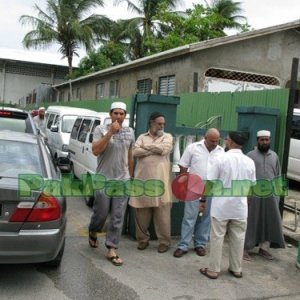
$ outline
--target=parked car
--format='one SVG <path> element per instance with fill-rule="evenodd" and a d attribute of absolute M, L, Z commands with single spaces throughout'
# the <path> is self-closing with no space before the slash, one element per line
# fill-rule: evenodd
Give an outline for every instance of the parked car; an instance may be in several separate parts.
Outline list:
<path fill-rule="evenodd" d="M 292 123 L 292 128 L 291 134 L 290 147 L 288 163 L 287 177 L 290 179 L 300 182 L 300 109 L 294 109 Z"/>
<path fill-rule="evenodd" d="M 79 116 L 74 123 L 70 138 L 69 147 L 69 155 L 72 166 L 73 173 L 78 179 L 82 179 L 82 174 L 95 174 L 98 163 L 97 162 L 97 157 L 93 155 L 92 150 L 92 146 L 93 134 L 95 127 L 101 124 L 106 125 L 111 123 L 111 119 L 108 113 L 97 113 L 93 116 Z M 88 206 L 92 205 L 94 197 L 92 196 L 86 196 L 85 199 Z M 129 126 L 129 114 L 124 121 L 122 126 Z M 82 184 L 84 185 L 88 184 L 84 180 L 89 180 L 88 176 L 84 177 Z"/>
<path fill-rule="evenodd" d="M 8 107 L 2 107 L 4 106 L 0 107 L 0 130 L 10 130 L 20 132 L 24 132 L 33 134 L 37 134 L 38 132 L 35 126 L 31 114 L 26 111 L 20 109 Z"/>
<path fill-rule="evenodd" d="M 61 195 L 55 195 L 44 189 L 44 183 L 48 180 L 60 180 L 60 171 L 54 166 L 49 150 L 42 139 L 32 134 L 0 130 L 0 194 L 0 264 L 39 263 L 47 262 L 50 266 L 59 266 L 63 255 L 65 242 L 66 218 L 66 199 Z"/>
<path fill-rule="evenodd" d="M 86 109 L 70 107 L 62 106 L 48 106 L 46 113 L 46 135 L 48 142 L 49 147 L 55 162 L 60 169 L 63 170 L 70 171 L 70 161 L 68 156 L 69 144 L 70 135 L 75 121 L 78 116 L 83 115 L 87 115 L 96 113 L 95 111 Z"/>

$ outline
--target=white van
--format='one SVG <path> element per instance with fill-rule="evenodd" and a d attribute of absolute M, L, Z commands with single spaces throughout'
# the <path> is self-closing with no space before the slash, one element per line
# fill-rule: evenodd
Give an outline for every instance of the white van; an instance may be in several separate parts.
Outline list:
<path fill-rule="evenodd" d="M 287 178 L 300 182 L 300 109 L 294 109 L 292 123 L 291 133 L 290 146 L 288 163 Z"/>
<path fill-rule="evenodd" d="M 93 134 L 95 127 L 101 124 L 105 125 L 111 123 L 111 119 L 109 113 L 97 113 L 94 115 L 86 115 L 78 116 L 74 123 L 70 138 L 69 145 L 69 155 L 74 175 L 79 179 L 82 179 L 82 174 L 95 174 L 97 166 L 97 157 L 93 155 L 92 150 L 92 146 Z M 91 197 L 87 196 L 85 199 L 88 205 L 92 204 L 93 199 L 92 195 Z M 123 126 L 129 126 L 129 115 L 127 115 L 123 123 Z M 83 185 L 86 185 L 86 182 L 83 182 Z"/>
<path fill-rule="evenodd" d="M 77 116 L 82 115 L 90 115 L 98 113 L 97 112 L 87 109 L 63 106 L 49 106 L 46 111 L 46 135 L 48 144 L 55 162 L 62 170 L 70 171 L 70 161 L 68 157 L 68 154 L 70 134 Z"/>

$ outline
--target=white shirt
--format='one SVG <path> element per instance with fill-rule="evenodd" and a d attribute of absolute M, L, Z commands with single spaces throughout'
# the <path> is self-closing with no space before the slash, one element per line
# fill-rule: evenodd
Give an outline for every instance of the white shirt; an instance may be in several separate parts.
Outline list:
<path fill-rule="evenodd" d="M 200 176 L 202 180 L 207 180 L 207 171 L 210 165 L 215 161 L 216 157 L 224 153 L 224 149 L 218 145 L 215 149 L 209 152 L 203 140 L 190 144 L 185 150 L 179 162 L 179 165 L 185 168 L 189 168 L 189 174 L 195 174 Z"/>
<path fill-rule="evenodd" d="M 40 130 L 41 134 L 45 136 L 46 130 L 46 120 L 44 116 L 44 119 L 41 119 L 39 115 L 38 115 L 34 117 L 33 120 L 35 124 L 36 128 Z"/>
<path fill-rule="evenodd" d="M 215 162 L 208 171 L 207 178 L 209 180 L 218 180 L 218 184 L 214 184 L 213 191 L 213 195 L 211 207 L 211 216 L 220 219 L 247 219 L 248 209 L 247 200 L 247 196 L 250 186 L 255 184 L 256 179 L 255 172 L 255 165 L 252 159 L 243 154 L 241 150 L 237 149 L 232 149 L 217 158 Z"/>

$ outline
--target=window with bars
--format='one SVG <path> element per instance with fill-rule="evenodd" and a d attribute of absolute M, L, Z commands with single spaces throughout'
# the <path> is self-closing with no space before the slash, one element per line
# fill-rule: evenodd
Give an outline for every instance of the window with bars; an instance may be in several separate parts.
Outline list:
<path fill-rule="evenodd" d="M 261 84 L 279 86 L 280 84 L 278 79 L 274 77 L 270 76 L 262 75 L 257 74 L 240 72 L 236 71 L 232 71 L 228 70 L 211 68 L 211 69 L 206 70 L 205 77 L 210 77 L 226 79 L 238 81 L 252 82 Z"/>
<path fill-rule="evenodd" d="M 175 95 L 176 80 L 175 75 L 169 75 L 167 76 L 163 76 L 159 78 L 159 94 L 168 96 L 172 96 Z"/>
<path fill-rule="evenodd" d="M 152 84 L 152 80 L 148 78 L 149 79 L 138 80 L 137 83 L 137 93 L 140 94 L 151 94 Z"/>
<path fill-rule="evenodd" d="M 112 98 L 117 98 L 118 96 L 119 85 L 119 81 L 117 80 L 113 80 L 115 81 L 110 81 L 110 92 L 109 97 Z"/>
<path fill-rule="evenodd" d="M 104 98 L 104 90 L 105 92 L 104 87 L 105 87 L 104 83 L 100 83 L 96 85 L 96 99 L 99 100 L 103 98 Z"/>

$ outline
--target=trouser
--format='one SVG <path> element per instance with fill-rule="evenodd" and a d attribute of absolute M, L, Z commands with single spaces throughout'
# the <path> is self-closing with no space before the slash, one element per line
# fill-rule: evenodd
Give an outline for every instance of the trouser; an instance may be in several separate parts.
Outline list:
<path fill-rule="evenodd" d="M 222 220 L 212 217 L 211 220 L 210 245 L 209 270 L 215 272 L 220 272 L 221 261 L 222 255 L 222 250 L 224 239 L 226 231 L 228 235 L 229 249 L 229 269 L 235 272 L 242 272 L 242 261 L 245 236 L 247 225 L 247 220 L 239 220 L 235 219 L 227 220 Z"/>
<path fill-rule="evenodd" d="M 188 251 L 190 242 L 194 233 L 194 248 L 199 247 L 206 248 L 209 239 L 210 223 L 210 215 L 211 199 L 209 196 L 206 201 L 205 210 L 203 215 L 199 218 L 199 207 L 200 203 L 199 200 L 191 201 L 186 201 L 184 205 L 185 205 L 184 210 L 184 214 L 181 227 L 181 238 L 179 243 L 177 247 L 184 251 Z"/>
<path fill-rule="evenodd" d="M 110 197 L 106 195 L 104 190 L 98 190 L 97 189 L 93 206 L 93 212 L 90 223 L 89 228 L 89 232 L 94 232 L 101 231 L 104 225 L 109 213 L 110 213 L 110 219 L 109 223 L 107 227 L 106 238 L 105 244 L 107 248 L 118 248 L 119 241 L 121 236 L 125 213 L 128 201 L 128 196 Z"/>
<path fill-rule="evenodd" d="M 136 239 L 139 242 L 145 241 L 143 242 L 149 241 L 150 237 L 149 231 L 148 230 L 153 216 L 153 221 L 156 235 L 160 244 L 164 244 L 170 246 L 171 238 L 171 223 L 170 219 L 171 205 L 170 203 L 157 207 L 135 208 Z"/>

